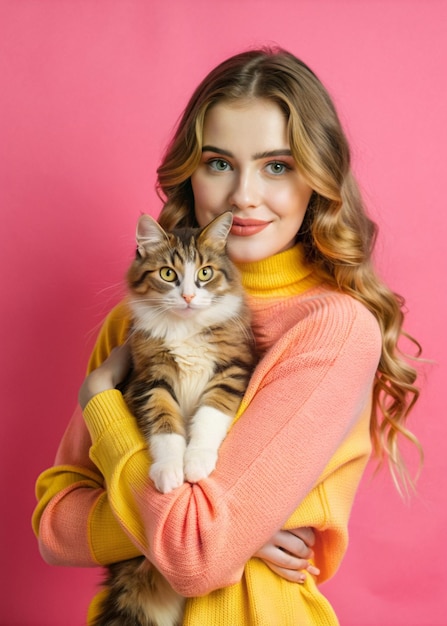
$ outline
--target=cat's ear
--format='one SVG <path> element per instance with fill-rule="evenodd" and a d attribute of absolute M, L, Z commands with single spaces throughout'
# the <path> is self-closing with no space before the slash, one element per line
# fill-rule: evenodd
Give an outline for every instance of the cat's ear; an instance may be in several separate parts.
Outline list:
<path fill-rule="evenodd" d="M 136 241 L 139 254 L 144 257 L 154 245 L 161 243 L 166 240 L 167 235 L 158 223 L 151 216 L 144 214 L 139 217 L 136 233 Z"/>
<path fill-rule="evenodd" d="M 213 244 L 220 244 L 222 248 L 224 247 L 233 222 L 233 216 L 231 212 L 227 211 L 214 219 L 203 229 L 198 239 L 208 240 Z"/>

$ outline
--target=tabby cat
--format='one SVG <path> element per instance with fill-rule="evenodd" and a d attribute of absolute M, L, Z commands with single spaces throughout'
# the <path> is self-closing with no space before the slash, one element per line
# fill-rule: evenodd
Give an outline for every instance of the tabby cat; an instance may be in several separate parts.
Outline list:
<path fill-rule="evenodd" d="M 232 213 L 226 212 L 201 229 L 183 228 L 167 233 L 148 215 L 141 216 L 137 228 L 137 255 L 128 272 L 129 303 L 131 308 L 132 321 L 129 339 L 134 366 L 123 395 L 147 440 L 152 460 L 150 477 L 159 491 L 166 493 L 180 486 L 186 480 L 193 484 L 208 476 L 215 467 L 219 448 L 241 401 L 254 365 L 255 356 L 248 312 L 238 272 L 225 253 L 226 241 L 232 222 Z M 184 601 L 154 567 L 143 556 L 109 566 L 107 585 L 109 592 L 94 626 L 176 626 L 181 623 Z"/>

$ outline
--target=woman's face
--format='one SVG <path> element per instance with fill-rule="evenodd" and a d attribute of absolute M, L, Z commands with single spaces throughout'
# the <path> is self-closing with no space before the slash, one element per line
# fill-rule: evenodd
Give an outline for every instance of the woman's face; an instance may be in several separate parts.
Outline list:
<path fill-rule="evenodd" d="M 301 225 L 313 190 L 298 170 L 290 149 L 285 116 L 277 104 L 266 99 L 259 98 L 236 103 L 222 102 L 214 105 L 206 114 L 203 132 L 203 146 L 201 162 L 191 177 L 196 217 L 200 226 L 204 226 L 221 213 L 231 210 L 234 217 L 227 247 L 230 257 L 237 262 L 247 262 L 261 260 L 292 247 L 297 233 Z"/>

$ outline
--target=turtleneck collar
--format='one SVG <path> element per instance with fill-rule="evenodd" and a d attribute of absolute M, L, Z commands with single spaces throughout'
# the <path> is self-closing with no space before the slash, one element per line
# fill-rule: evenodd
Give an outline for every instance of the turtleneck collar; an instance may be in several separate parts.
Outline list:
<path fill-rule="evenodd" d="M 317 278 L 312 269 L 305 262 L 303 246 L 299 244 L 285 251 L 261 261 L 242 263 L 236 263 L 241 273 L 243 285 L 247 293 L 251 296 L 259 298 L 271 298 L 296 296 L 321 283 L 321 279 Z"/>

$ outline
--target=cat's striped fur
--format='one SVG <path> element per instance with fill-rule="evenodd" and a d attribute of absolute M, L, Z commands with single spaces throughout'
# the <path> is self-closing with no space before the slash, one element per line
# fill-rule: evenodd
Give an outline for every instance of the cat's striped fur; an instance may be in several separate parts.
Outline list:
<path fill-rule="evenodd" d="M 208 476 L 215 467 L 219 447 L 237 410 L 254 366 L 255 356 L 248 312 L 238 272 L 225 253 L 225 245 L 232 221 L 232 213 L 224 213 L 202 229 L 180 229 L 167 234 L 151 217 L 141 216 L 137 232 L 138 254 L 128 273 L 129 299 L 132 315 L 130 342 L 133 361 L 133 370 L 124 393 L 127 402 L 148 442 L 152 460 L 150 475 L 159 491 L 167 492 L 181 485 L 185 480 L 194 483 Z M 181 623 L 183 601 L 156 569 L 142 557 L 111 566 L 107 586 L 110 591 L 95 626 L 176 626 Z"/>

